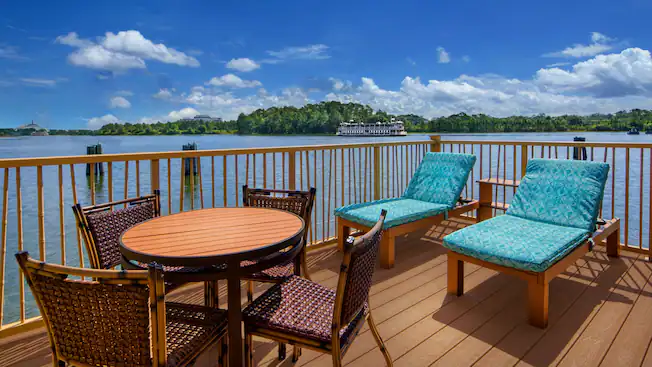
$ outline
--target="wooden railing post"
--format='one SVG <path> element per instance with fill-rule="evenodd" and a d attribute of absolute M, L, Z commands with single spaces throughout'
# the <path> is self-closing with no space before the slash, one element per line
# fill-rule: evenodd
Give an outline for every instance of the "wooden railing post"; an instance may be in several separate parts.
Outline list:
<path fill-rule="evenodd" d="M 479 207 L 477 213 L 477 221 L 478 223 L 488 219 L 492 218 L 493 188 L 491 184 L 485 182 L 479 181 Z"/>
<path fill-rule="evenodd" d="M 373 171 L 374 187 L 374 192 L 373 196 L 374 200 L 380 200 L 381 196 L 380 184 L 382 179 L 381 169 L 380 154 L 380 146 L 374 146 L 373 149 L 374 173 Z"/>
<path fill-rule="evenodd" d="M 156 190 L 160 189 L 160 181 L 159 176 L 160 172 L 159 167 L 159 161 L 158 159 L 154 159 L 150 161 L 150 177 L 151 189 L 152 193 Z"/>
<path fill-rule="evenodd" d="M 521 145 L 521 177 L 525 176 L 527 164 L 528 162 L 528 147 L 526 144 L 522 144 L 524 145 Z"/>
<path fill-rule="evenodd" d="M 289 190 L 295 190 L 296 188 L 296 152 L 292 151 L 291 150 L 288 154 L 288 186 Z"/>
<path fill-rule="evenodd" d="M 430 136 L 431 142 L 431 152 L 441 152 L 441 136 L 437 135 L 432 135 Z"/>

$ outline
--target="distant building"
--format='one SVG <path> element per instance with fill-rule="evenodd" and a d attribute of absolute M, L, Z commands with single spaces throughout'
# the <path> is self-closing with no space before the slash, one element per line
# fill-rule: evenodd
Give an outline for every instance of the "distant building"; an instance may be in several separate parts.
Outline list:
<path fill-rule="evenodd" d="M 48 134 L 48 129 L 42 127 L 37 124 L 32 120 L 31 123 L 23 125 L 17 127 L 16 130 L 36 130 L 30 135 L 35 136 L 47 136 Z"/>
<path fill-rule="evenodd" d="M 212 117 L 208 115 L 197 115 L 190 120 L 194 121 L 198 121 L 205 122 L 214 121 L 221 122 L 222 120 L 221 118 L 217 117 Z"/>

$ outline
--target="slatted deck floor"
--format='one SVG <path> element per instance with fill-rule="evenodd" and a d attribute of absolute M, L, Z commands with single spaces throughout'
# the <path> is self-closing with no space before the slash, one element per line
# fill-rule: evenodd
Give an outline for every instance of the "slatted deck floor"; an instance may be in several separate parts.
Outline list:
<path fill-rule="evenodd" d="M 439 243 L 442 236 L 458 224 L 453 223 L 448 228 L 438 227 L 425 232 L 415 233 L 398 241 L 396 268 L 389 270 L 377 270 L 370 300 L 376 321 L 396 366 L 600 366 L 652 366 L 652 264 L 637 254 L 626 253 L 619 259 L 609 259 L 601 246 L 579 261 L 551 283 L 550 300 L 550 325 L 545 331 L 527 325 L 525 310 L 526 286 L 522 281 L 486 269 L 473 266 L 466 266 L 466 294 L 459 298 L 446 294 L 446 255 Z M 51 365 L 47 338 L 41 329 L 16 339 L 0 342 L 0 366 L 40 366 Z M 383 366 L 383 358 L 365 326 L 345 357 L 346 366 Z M 329 287 L 335 287 L 340 256 L 334 249 L 325 249 L 309 253 L 309 261 L 313 279 Z M 254 353 L 258 366 L 291 366 L 291 360 L 276 362 L 276 345 L 268 341 L 257 340 Z M 331 358 L 305 349 L 298 365 L 315 366 L 331 366 Z M 191 302 L 202 302 L 201 287 L 189 286 L 171 297 Z M 214 351 L 208 351 L 198 362 L 198 366 L 214 366 L 216 359 Z"/>

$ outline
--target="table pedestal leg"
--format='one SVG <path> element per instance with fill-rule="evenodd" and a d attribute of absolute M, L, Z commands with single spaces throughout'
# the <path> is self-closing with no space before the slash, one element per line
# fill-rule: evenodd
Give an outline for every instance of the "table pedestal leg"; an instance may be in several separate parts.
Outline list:
<path fill-rule="evenodd" d="M 233 276 L 228 278 L 228 317 L 229 359 L 229 367 L 241 367 L 243 364 L 243 359 L 244 355 L 243 351 L 242 328 L 241 294 L 240 279 Z"/>

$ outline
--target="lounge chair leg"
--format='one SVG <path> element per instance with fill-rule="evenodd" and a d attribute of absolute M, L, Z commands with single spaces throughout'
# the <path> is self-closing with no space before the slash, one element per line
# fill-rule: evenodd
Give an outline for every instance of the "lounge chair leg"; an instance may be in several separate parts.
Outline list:
<path fill-rule="evenodd" d="M 453 295 L 459 296 L 463 295 L 464 291 L 464 262 L 453 255 L 449 252 L 447 259 L 448 266 L 447 275 L 447 285 L 448 293 Z"/>
<path fill-rule="evenodd" d="M 530 281 L 528 285 L 528 309 L 529 321 L 531 325 L 541 328 L 546 328 L 548 323 L 549 286 L 548 282 L 542 283 Z"/>
<path fill-rule="evenodd" d="M 248 281 L 247 292 L 247 300 L 249 304 L 253 302 L 254 284 L 254 282 L 252 281 Z"/>
<path fill-rule="evenodd" d="M 379 347 L 379 348 L 385 359 L 387 366 L 389 367 L 393 366 L 392 359 L 380 335 L 376 325 L 370 313 L 367 319 L 368 324 L 374 338 Z"/>
<path fill-rule="evenodd" d="M 382 238 L 380 246 L 380 263 L 382 268 L 389 269 L 394 266 L 395 258 L 395 238 L 385 233 Z"/>
<path fill-rule="evenodd" d="M 337 237 L 338 248 L 339 252 L 344 250 L 344 243 L 349 236 L 350 234 L 350 228 L 344 225 L 338 220 L 337 229 L 338 227 L 337 231 L 338 239 Z"/>
<path fill-rule="evenodd" d="M 620 230 L 618 227 L 613 233 L 608 236 L 606 240 L 607 244 L 607 255 L 611 257 L 619 257 L 620 255 Z"/>

